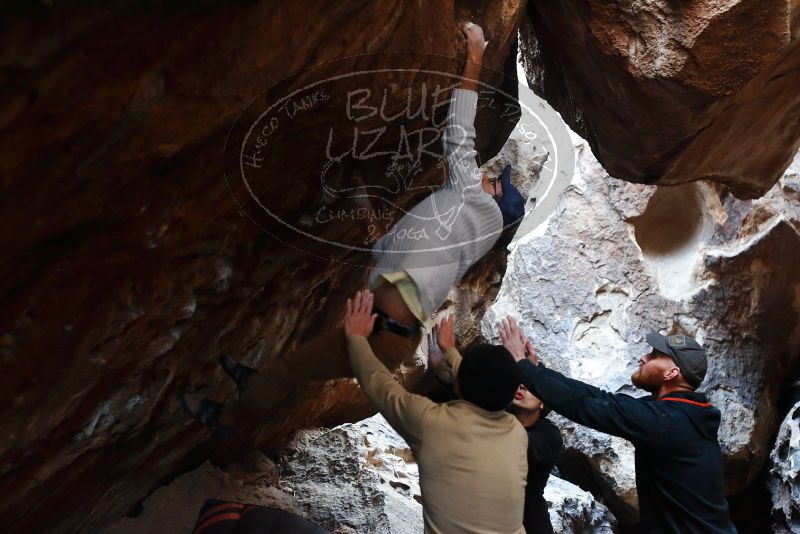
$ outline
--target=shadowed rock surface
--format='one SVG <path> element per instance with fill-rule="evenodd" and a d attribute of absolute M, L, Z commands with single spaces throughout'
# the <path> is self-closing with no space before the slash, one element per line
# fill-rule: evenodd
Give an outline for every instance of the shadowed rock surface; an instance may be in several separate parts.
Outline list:
<path fill-rule="evenodd" d="M 523 31 L 522 50 L 531 87 L 555 107 L 574 130 L 589 141 L 595 155 L 612 176 L 640 183 L 677 184 L 703 179 L 726 183 L 738 198 L 755 198 L 767 192 L 790 163 L 800 144 L 800 93 L 795 89 L 800 81 L 800 4 L 790 0 L 774 0 L 609 2 L 600 0 L 541 0 L 529 3 L 526 27 Z"/>
<path fill-rule="evenodd" d="M 383 68 L 405 70 L 333 85 L 332 99 L 366 87 L 374 91 L 373 105 L 387 92 L 386 114 L 401 112 L 410 98 L 419 103 L 423 84 L 446 87 L 438 101 L 448 96 L 454 78 L 417 72 L 413 68 L 460 74 L 465 45 L 456 21 L 481 21 L 493 43 L 485 55 L 485 82 L 499 87 L 522 14 L 522 2 L 322 2 L 144 3 L 117 1 L 100 5 L 81 3 L 13 3 L 0 8 L 3 111 L 0 115 L 0 239 L 4 249 L 0 265 L 0 344 L 4 401 L 0 410 L 0 513 L 5 527 L 17 532 L 94 530 L 101 523 L 124 515 L 153 488 L 210 458 L 231 459 L 258 446 L 281 447 L 297 428 L 361 417 L 371 410 L 353 383 L 346 382 L 297 390 L 265 423 L 230 443 L 222 443 L 186 417 L 174 401 L 177 391 L 191 388 L 223 399 L 234 395 L 215 362 L 221 352 L 259 367 L 338 321 L 346 297 L 365 283 L 369 253 L 345 248 L 309 249 L 298 237 L 266 235 L 254 200 L 244 194 L 242 182 L 225 183 L 223 151 L 229 131 L 243 108 L 255 98 L 237 124 L 244 124 L 266 105 L 308 83 L 340 74 Z M 353 140 L 353 123 L 343 120 L 343 107 L 326 107 L 312 98 L 280 112 L 293 118 L 270 138 L 271 150 L 252 185 L 258 198 L 276 201 L 292 221 L 323 208 L 346 214 L 359 207 L 350 200 L 325 197 L 319 187 L 331 126 L 341 127 L 331 150 L 344 151 Z M 478 147 L 484 160 L 499 150 L 515 123 L 482 108 L 477 119 Z M 314 235 L 349 244 L 369 236 L 366 222 L 343 217 L 313 229 Z M 362 174 L 389 186 L 394 178 L 375 171 L 376 161 L 340 160 L 334 178 Z M 375 143 L 374 150 L 398 150 L 397 128 Z M 400 206 L 413 206 L 421 192 L 408 190 L 394 198 Z M 430 125 L 431 117 L 418 116 L 402 122 L 408 131 Z M 437 185 L 439 175 L 433 167 L 415 178 L 422 184 Z M 376 119 L 358 122 L 362 131 L 374 128 Z M 400 215 L 396 209 L 384 222 L 388 225 Z"/>
<path fill-rule="evenodd" d="M 372 88 L 378 101 L 386 89 L 387 113 L 398 113 L 432 87 L 452 84 L 465 50 L 455 22 L 470 19 L 483 24 L 489 39 L 483 81 L 495 88 L 514 77 L 512 46 L 526 9 L 522 0 L 458 2 L 192 2 L 144 3 L 117 0 L 105 3 L 11 2 L 0 7 L 0 94 L 4 103 L 0 115 L 0 292 L 0 353 L 3 399 L 0 417 L 0 514 L 8 531 L 86 532 L 127 513 L 153 489 L 211 458 L 224 463 L 254 448 L 279 449 L 298 428 L 358 419 L 372 411 L 350 380 L 299 389 L 261 425 L 225 444 L 186 418 L 174 401 L 176 392 L 190 388 L 223 399 L 235 396 L 215 362 L 221 352 L 259 368 L 337 322 L 345 299 L 366 281 L 367 252 L 341 247 L 316 247 L 316 238 L 352 244 L 376 237 L 374 229 L 352 214 L 363 205 L 320 192 L 320 170 L 329 162 L 324 148 L 335 125 L 335 154 L 346 154 L 354 136 L 352 122 L 343 121 L 342 108 L 325 107 L 322 94 L 306 93 L 278 111 L 292 120 L 270 138 L 270 156 L 259 161 L 252 191 L 224 175 L 240 154 L 225 140 L 243 140 L 244 127 L 272 102 L 321 80 L 347 73 L 389 69 L 383 76 L 335 83 L 339 98 L 351 89 Z M 625 177 L 638 180 L 662 164 L 693 168 L 695 150 L 720 163 L 721 171 L 708 177 L 731 183 L 742 196 L 765 191 L 796 144 L 796 128 L 782 122 L 792 115 L 790 88 L 797 71 L 759 68 L 788 56 L 787 34 L 782 29 L 744 59 L 753 64 L 740 74 L 735 62 L 708 82 L 723 87 L 713 117 L 726 118 L 724 103 L 745 100 L 730 116 L 732 137 L 750 115 L 735 111 L 770 100 L 775 104 L 752 129 L 759 135 L 773 134 L 769 143 L 751 135 L 727 138 L 714 126 L 721 143 L 693 143 L 680 159 L 653 135 L 664 130 L 678 142 L 698 126 L 664 128 L 664 106 L 703 116 L 709 97 L 676 91 L 649 116 L 634 97 L 629 114 L 648 121 L 620 120 L 634 139 L 654 140 L 654 147 L 629 144 Z M 412 177 L 421 186 L 440 184 L 438 169 L 387 175 L 384 161 L 343 159 L 333 170 L 330 183 L 345 190 L 366 177 L 387 188 Z M 479 317 L 501 281 L 505 254 L 499 253 L 475 266 L 461 285 L 461 305 Z M 489 91 L 476 121 L 481 162 L 501 149 L 515 122 L 487 108 L 508 101 Z M 256 199 L 269 199 L 285 218 L 302 223 L 311 237 L 283 232 L 256 206 Z M 727 172 L 728 153 L 737 153 L 748 146 L 761 167 L 746 177 L 749 167 Z M 735 29 L 773 28 L 786 9 L 767 18 L 737 20 Z M 397 127 L 374 144 L 375 150 L 398 150 L 403 139 Z M 616 122 L 591 121 L 593 138 L 618 136 Z M 407 187 L 392 198 L 403 208 L 418 202 L 421 192 Z M 627 79 L 626 71 L 602 63 L 608 86 Z M 414 116 L 403 122 L 408 132 L 425 128 L 434 118 Z M 420 363 L 398 373 L 411 386 L 422 372 Z M 325 209 L 334 224 L 314 224 L 313 216 Z M 381 121 L 365 117 L 360 131 L 373 130 Z M 741 268 L 720 257 L 720 272 Z M 564 62 L 561 53 L 541 48 L 554 62 Z M 783 313 L 786 294 L 780 294 L 774 313 Z M 401 214 L 394 210 L 381 221 L 386 227 Z M 752 272 L 772 277 L 769 264 Z M 669 175 L 667 182 L 698 178 Z M 576 33 L 563 31 L 563 41 L 574 40 Z M 600 155 L 610 150 L 593 141 Z M 792 236 L 785 223 L 777 231 Z"/>

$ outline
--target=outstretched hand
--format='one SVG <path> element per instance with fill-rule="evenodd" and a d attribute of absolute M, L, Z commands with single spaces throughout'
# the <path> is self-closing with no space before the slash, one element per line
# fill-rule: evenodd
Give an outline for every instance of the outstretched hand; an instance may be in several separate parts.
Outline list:
<path fill-rule="evenodd" d="M 525 335 L 526 334 L 522 333 L 522 337 L 524 342 L 525 348 L 525 355 L 527 359 L 531 361 L 534 365 L 538 365 L 539 361 L 538 356 L 532 344 Z"/>
<path fill-rule="evenodd" d="M 439 336 L 439 324 L 433 326 L 428 334 L 428 368 L 433 370 L 433 372 L 440 381 L 448 383 L 453 381 L 449 371 L 444 364 L 444 354 L 436 341 Z"/>
<path fill-rule="evenodd" d="M 520 361 L 526 357 L 524 335 L 519 328 L 515 319 L 510 315 L 503 319 L 498 329 L 502 344 L 509 351 L 516 361 Z"/>
<path fill-rule="evenodd" d="M 372 313 L 374 296 L 370 291 L 365 289 L 361 291 L 357 291 L 353 299 L 348 299 L 346 303 L 346 308 L 344 316 L 343 326 L 346 336 L 358 335 L 368 337 L 372 332 L 377 315 Z"/>
<path fill-rule="evenodd" d="M 455 347 L 454 316 L 450 314 L 448 317 L 442 320 L 437 328 L 437 340 L 440 350 L 444 353 Z"/>
<path fill-rule="evenodd" d="M 438 325 L 434 325 L 431 330 L 427 335 L 429 367 L 435 370 L 437 370 L 444 360 L 444 355 L 439 347 L 437 342 L 439 327 Z"/>
<path fill-rule="evenodd" d="M 444 364 L 446 351 L 455 346 L 455 337 L 453 325 L 454 321 L 452 316 L 444 319 L 438 324 L 433 326 L 432 330 L 428 335 L 428 348 L 429 368 L 433 369 L 435 374 L 439 380 L 445 383 L 452 383 L 453 377 L 448 367 Z"/>

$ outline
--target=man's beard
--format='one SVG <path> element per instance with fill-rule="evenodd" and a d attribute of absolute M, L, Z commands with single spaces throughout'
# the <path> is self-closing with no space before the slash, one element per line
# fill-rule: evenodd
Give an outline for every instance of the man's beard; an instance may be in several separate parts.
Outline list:
<path fill-rule="evenodd" d="M 631 375 L 631 380 L 633 385 L 650 393 L 655 394 L 659 389 L 660 385 L 654 384 L 652 380 L 648 380 L 649 377 L 642 375 L 641 370 L 638 370 Z"/>

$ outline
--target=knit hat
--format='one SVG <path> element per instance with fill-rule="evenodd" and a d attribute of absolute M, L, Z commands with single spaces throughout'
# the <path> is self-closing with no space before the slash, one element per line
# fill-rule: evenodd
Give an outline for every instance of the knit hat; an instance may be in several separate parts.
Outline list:
<path fill-rule="evenodd" d="M 505 347 L 485 344 L 479 344 L 468 349 L 464 354 L 458 373 L 458 384 L 463 399 L 489 411 L 497 411 L 505 409 L 513 401 L 514 395 L 521 382 L 521 376 L 512 356 Z"/>

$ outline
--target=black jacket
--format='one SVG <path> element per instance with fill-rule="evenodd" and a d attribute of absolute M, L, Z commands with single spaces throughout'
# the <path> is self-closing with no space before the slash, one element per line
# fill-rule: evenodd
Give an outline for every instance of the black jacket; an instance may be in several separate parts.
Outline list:
<path fill-rule="evenodd" d="M 549 534 L 553 533 L 547 503 L 543 496 L 543 491 L 563 445 L 562 437 L 557 427 L 550 421 L 545 418 L 541 418 L 535 423 L 526 429 L 529 438 L 528 447 L 528 471 L 523 524 L 527 533 L 542 533 Z"/>
<path fill-rule="evenodd" d="M 719 410 L 710 405 L 704 394 L 684 392 L 673 393 L 659 399 L 650 396 L 638 399 L 624 394 L 612 394 L 525 360 L 518 363 L 526 387 L 554 410 L 575 422 L 631 441 L 635 448 L 636 476 L 642 531 L 650 533 L 736 533 L 730 520 L 724 492 L 723 459 L 717 438 L 720 416 Z"/>

